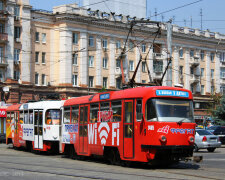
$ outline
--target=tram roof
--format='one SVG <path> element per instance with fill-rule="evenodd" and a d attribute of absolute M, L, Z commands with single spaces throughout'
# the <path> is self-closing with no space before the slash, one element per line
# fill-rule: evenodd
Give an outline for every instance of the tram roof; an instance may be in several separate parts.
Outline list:
<path fill-rule="evenodd" d="M 64 101 L 60 100 L 62 101 L 42 101 L 27 103 L 23 104 L 20 108 L 20 110 L 27 109 L 58 109 L 62 106 L 63 106 Z"/>
<path fill-rule="evenodd" d="M 22 104 L 17 104 L 9 106 L 6 110 L 9 111 L 14 111 L 19 110 L 19 109 Z"/>
<path fill-rule="evenodd" d="M 189 98 L 182 98 L 184 99 L 193 99 L 192 93 L 189 90 L 181 88 L 164 86 L 152 86 L 150 87 L 141 87 L 133 88 L 117 91 L 112 91 L 101 93 L 97 93 L 93 95 L 84 96 L 72 98 L 64 102 L 64 106 L 68 106 L 76 104 L 83 104 L 96 102 L 101 101 L 100 96 L 100 95 L 105 94 L 109 94 L 110 98 L 102 100 L 109 100 L 124 99 L 139 98 L 150 97 L 148 96 L 154 97 L 158 97 L 155 92 L 157 91 L 155 90 L 174 90 L 188 92 L 189 94 Z M 170 97 L 171 99 L 171 96 L 162 96 L 166 98 Z M 175 97 L 177 98 L 181 98 L 182 97 Z"/>

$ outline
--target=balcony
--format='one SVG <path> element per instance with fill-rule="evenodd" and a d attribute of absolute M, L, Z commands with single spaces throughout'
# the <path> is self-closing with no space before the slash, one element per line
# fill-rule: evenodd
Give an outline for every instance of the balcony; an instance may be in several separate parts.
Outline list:
<path fill-rule="evenodd" d="M 154 73 L 153 78 L 155 80 L 161 80 L 163 73 L 161 72 L 159 73 Z"/>
<path fill-rule="evenodd" d="M 0 67 L 2 68 L 3 66 L 3 68 L 7 67 L 8 64 L 5 57 L 0 57 Z"/>
<path fill-rule="evenodd" d="M 7 43 L 8 41 L 8 34 L 4 33 L 0 33 L 0 43 Z"/>
<path fill-rule="evenodd" d="M 190 60 L 190 65 L 193 66 L 198 66 L 200 63 L 200 58 L 195 56 L 196 57 L 191 57 Z"/>
<path fill-rule="evenodd" d="M 121 73 L 121 68 L 120 67 L 116 67 L 115 71 L 115 75 L 116 77 L 120 77 L 122 72 Z"/>
<path fill-rule="evenodd" d="M 225 67 L 225 61 L 220 61 L 220 67 Z"/>
<path fill-rule="evenodd" d="M 200 76 L 199 75 L 191 74 L 190 77 L 190 83 L 192 84 L 200 82 Z"/>
<path fill-rule="evenodd" d="M 74 65 L 73 65 L 73 69 L 72 67 L 73 73 L 78 73 L 78 66 Z"/>
<path fill-rule="evenodd" d="M 153 53 L 153 60 L 163 60 L 163 54 L 159 53 Z"/>
<path fill-rule="evenodd" d="M 220 84 L 225 85 L 225 79 L 220 79 Z"/>
<path fill-rule="evenodd" d="M 5 10 L 0 10 L 0 20 L 2 21 L 6 21 L 8 18 L 9 12 Z"/>

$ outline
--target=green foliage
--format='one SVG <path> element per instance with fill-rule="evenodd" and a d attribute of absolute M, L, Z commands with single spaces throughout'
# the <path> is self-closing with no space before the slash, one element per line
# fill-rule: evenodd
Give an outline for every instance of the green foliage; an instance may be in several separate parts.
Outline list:
<path fill-rule="evenodd" d="M 213 116 L 216 122 L 221 125 L 225 124 L 225 95 L 223 96 L 222 96 L 219 102 L 220 103 L 217 103 L 214 111 L 213 112 Z"/>
<path fill-rule="evenodd" d="M 107 92 L 106 88 L 104 86 L 99 92 L 99 93 L 103 92 Z"/>

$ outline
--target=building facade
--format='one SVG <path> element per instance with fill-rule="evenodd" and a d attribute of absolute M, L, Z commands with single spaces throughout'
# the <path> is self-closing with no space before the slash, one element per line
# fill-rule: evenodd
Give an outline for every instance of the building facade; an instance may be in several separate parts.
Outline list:
<path fill-rule="evenodd" d="M 0 36 L 0 48 L 2 48 L 2 62 L 0 66 L 1 73 L 2 101 L 9 103 L 18 103 L 38 99 L 49 94 L 56 93 L 60 95 L 60 98 L 66 98 L 88 94 L 96 93 L 103 88 L 114 90 L 121 88 L 121 66 L 119 58 L 125 43 L 129 29 L 129 23 L 133 18 L 121 15 L 112 14 L 88 9 L 80 8 L 75 4 L 71 5 L 64 5 L 53 8 L 53 12 L 42 11 L 32 9 L 28 1 L 8 1 L 3 1 L 2 23 L 6 27 Z M 208 116 L 206 104 L 211 101 L 211 94 L 225 93 L 225 36 L 218 33 L 214 33 L 186 27 L 179 27 L 173 24 L 172 41 L 172 85 L 182 84 L 187 89 L 191 90 L 194 95 L 196 119 L 203 119 Z M 130 36 L 126 45 L 126 54 L 124 62 L 124 69 L 125 79 L 129 80 L 132 76 L 139 61 L 141 55 L 143 59 L 137 71 L 135 81 L 138 83 L 159 82 L 168 63 L 168 52 L 166 44 L 166 40 L 167 32 L 165 24 L 161 24 L 161 34 L 153 41 L 158 28 L 155 24 L 142 25 L 134 26 L 132 36 Z M 167 85 L 167 75 L 163 80 L 163 85 Z M 8 87 L 8 91 L 3 91 L 4 87 Z M 149 77 L 147 66 L 151 72 Z"/>

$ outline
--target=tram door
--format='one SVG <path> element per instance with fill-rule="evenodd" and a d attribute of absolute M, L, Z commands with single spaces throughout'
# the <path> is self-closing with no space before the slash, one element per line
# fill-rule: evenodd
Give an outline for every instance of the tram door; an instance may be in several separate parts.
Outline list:
<path fill-rule="evenodd" d="M 19 121 L 18 112 L 14 112 L 14 145 L 16 145 L 17 147 L 19 140 L 19 132 L 18 127 Z"/>
<path fill-rule="evenodd" d="M 84 154 L 88 153 L 88 133 L 87 129 L 88 119 L 88 106 L 80 106 L 80 111 L 79 115 L 80 113 L 79 126 L 79 152 Z"/>
<path fill-rule="evenodd" d="M 37 149 L 43 149 L 43 110 L 34 110 L 34 130 L 35 128 L 34 137 L 34 148 Z"/>
<path fill-rule="evenodd" d="M 130 159 L 134 157 L 134 124 L 134 104 L 133 106 L 134 101 L 132 100 L 126 100 L 124 103 L 124 113 L 123 128 L 124 132 L 123 135 L 123 150 L 124 158 L 126 158 Z"/>

